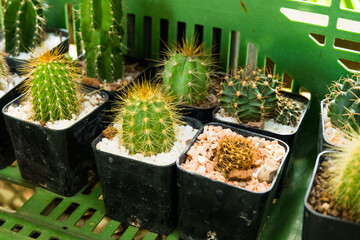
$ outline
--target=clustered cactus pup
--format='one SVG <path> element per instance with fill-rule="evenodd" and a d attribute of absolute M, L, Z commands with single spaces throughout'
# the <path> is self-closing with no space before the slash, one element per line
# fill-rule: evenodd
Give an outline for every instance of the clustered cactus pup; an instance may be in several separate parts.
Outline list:
<path fill-rule="evenodd" d="M 122 2 L 117 0 L 81 0 L 81 5 L 80 10 L 81 14 L 81 35 L 85 51 L 86 67 L 87 77 L 98 78 L 102 81 L 110 83 L 122 78 L 122 67 L 123 65 L 122 50 L 121 50 L 124 32 L 121 24 L 122 14 Z"/>
<path fill-rule="evenodd" d="M 210 84 L 211 77 L 214 77 L 213 65 L 211 61 L 211 55 L 206 52 L 207 51 L 202 49 L 204 48 L 203 44 L 197 44 L 196 40 L 189 41 L 184 39 L 182 44 L 179 43 L 177 46 L 167 50 L 165 54 L 165 58 L 162 63 L 164 68 L 160 75 L 162 79 L 164 90 L 172 94 L 176 100 L 189 105 L 195 105 L 203 102 L 206 98 Z"/>
<path fill-rule="evenodd" d="M 134 83 L 118 101 L 114 110 L 116 114 L 115 121 L 116 122 L 120 123 L 120 125 L 114 123 L 114 126 L 121 126 L 117 131 L 121 136 L 121 145 L 125 146 L 130 152 L 130 154 L 142 153 L 145 157 L 163 152 L 168 152 L 173 146 L 175 139 L 174 124 L 181 124 L 179 111 L 169 95 L 163 92 L 161 85 L 152 85 L 147 81 L 140 83 Z"/>
<path fill-rule="evenodd" d="M 40 50 L 34 54 L 38 56 L 37 57 L 28 62 L 23 71 L 28 74 L 28 78 L 25 82 L 24 88 L 26 92 L 25 96 L 31 100 L 33 104 L 33 109 L 35 113 L 35 120 L 40 121 L 53 121 L 67 119 L 71 119 L 73 114 L 77 114 L 79 111 L 79 104 L 81 99 L 80 95 L 80 86 L 75 79 L 77 78 L 77 72 L 74 66 L 62 55 L 58 54 L 59 50 L 57 49 L 53 51 L 48 51 Z"/>
<path fill-rule="evenodd" d="M 346 126 L 349 126 L 354 129 L 357 129 L 360 124 L 360 74 L 356 74 L 351 77 L 341 78 L 333 83 L 329 89 L 330 93 L 327 97 L 329 103 L 329 107 L 328 116 L 330 117 L 332 124 L 341 129 L 346 129 Z"/>
<path fill-rule="evenodd" d="M 19 55 L 21 51 L 22 52 L 26 52 L 33 48 L 37 45 L 39 45 L 42 40 L 43 34 L 43 26 L 45 25 L 44 14 L 44 0 L 6 0 L 5 3 L 4 19 L 5 35 L 5 51 L 15 56 Z"/>

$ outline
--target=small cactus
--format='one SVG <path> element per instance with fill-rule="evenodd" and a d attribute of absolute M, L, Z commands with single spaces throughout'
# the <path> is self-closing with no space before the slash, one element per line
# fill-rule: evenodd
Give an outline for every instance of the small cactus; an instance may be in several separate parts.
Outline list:
<path fill-rule="evenodd" d="M 64 55 L 58 55 L 58 50 L 50 51 L 36 53 L 36 58 L 32 59 L 24 69 L 29 75 L 28 79 L 25 83 L 26 94 L 32 101 L 35 114 L 35 120 L 42 121 L 53 121 L 72 118 L 72 114 L 77 114 L 79 110 L 79 87 L 75 79 L 76 77 L 76 69 L 65 59 Z"/>
<path fill-rule="evenodd" d="M 351 78 L 342 78 L 334 82 L 330 88 L 330 93 L 327 97 L 329 102 L 329 108 L 328 115 L 331 120 L 332 124 L 339 128 L 344 128 L 344 126 L 349 126 L 354 129 L 357 129 L 360 124 L 360 75 L 356 74 Z"/>
<path fill-rule="evenodd" d="M 124 31 L 121 24 L 122 14 L 122 1 L 116 0 L 81 0 L 81 34 L 85 50 L 86 67 L 87 77 L 100 78 L 100 80 L 110 83 L 122 78 L 122 74 L 123 61 L 121 49 Z"/>
<path fill-rule="evenodd" d="M 189 42 L 184 40 L 182 45 L 180 44 L 174 49 L 169 49 L 166 54 L 166 57 L 163 62 L 164 69 L 160 75 L 162 79 L 164 90 L 172 94 L 176 100 L 186 104 L 193 105 L 201 102 L 205 100 L 210 84 L 211 77 L 214 75 L 212 68 L 211 59 L 207 53 L 203 51 L 203 44 L 197 45 L 195 41 Z"/>
<path fill-rule="evenodd" d="M 280 97 L 275 116 L 275 122 L 285 125 L 293 126 L 293 127 L 297 126 L 303 111 L 303 107 L 298 102 L 293 99 L 282 97 Z"/>
<path fill-rule="evenodd" d="M 223 84 L 223 89 L 220 98 L 220 104 L 222 108 L 224 108 L 227 113 L 237 118 L 241 122 L 245 123 L 250 122 L 261 121 L 268 117 L 271 117 L 274 113 L 277 107 L 280 94 L 279 91 L 281 84 L 276 76 L 269 75 L 265 76 L 261 70 L 249 72 L 243 69 L 241 69 L 236 73 L 234 77 L 227 77 Z"/>
<path fill-rule="evenodd" d="M 33 48 L 37 45 L 39 45 L 42 40 L 43 32 L 43 26 L 45 25 L 44 14 L 44 0 L 6 0 L 5 3 L 4 19 L 5 35 L 5 51 L 15 56 L 19 55 L 21 51 L 22 52 L 26 52 Z"/>
<path fill-rule="evenodd" d="M 152 85 L 146 81 L 143 84 L 136 83 L 129 89 L 127 91 L 124 96 L 120 98 L 115 109 L 116 114 L 114 126 L 121 126 L 121 128 L 116 130 L 120 135 L 120 144 L 124 146 L 133 155 L 141 152 L 144 156 L 149 156 L 164 152 L 168 152 L 173 146 L 175 139 L 174 125 L 181 123 L 179 119 L 178 111 L 172 100 L 173 99 L 163 92 L 162 87 L 158 85 Z M 117 122 L 121 125 L 115 123 Z"/>
<path fill-rule="evenodd" d="M 337 148 L 338 152 L 335 152 L 330 155 L 331 167 L 326 170 L 329 174 L 328 184 L 326 185 L 327 191 L 338 206 L 341 206 L 342 208 L 349 209 L 353 210 L 357 216 L 360 216 L 360 145 L 360 135 L 352 131 L 351 135 L 348 137 L 347 144 L 341 147 Z"/>
<path fill-rule="evenodd" d="M 6 61 L 4 56 L 2 55 L 0 55 L 0 79 L 2 79 L 6 77 L 9 73 L 9 68 Z"/>
<path fill-rule="evenodd" d="M 217 147 L 214 151 L 214 156 L 213 160 L 215 164 L 215 169 L 222 172 L 226 174 L 230 173 L 234 169 L 242 170 L 246 170 L 252 167 L 255 155 L 255 148 L 253 143 L 244 137 L 240 135 L 231 136 L 226 136 L 222 139 L 220 141 Z"/>

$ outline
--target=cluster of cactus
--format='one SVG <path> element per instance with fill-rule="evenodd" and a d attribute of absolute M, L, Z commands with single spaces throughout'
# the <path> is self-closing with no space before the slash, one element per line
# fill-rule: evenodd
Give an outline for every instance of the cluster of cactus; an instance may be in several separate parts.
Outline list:
<path fill-rule="evenodd" d="M 350 127 L 356 130 L 360 124 L 360 75 L 357 74 L 350 78 L 342 78 L 334 82 L 330 88 L 330 94 L 327 96 L 329 100 L 329 107 L 328 116 L 331 120 L 332 124 L 339 128 Z"/>
<path fill-rule="evenodd" d="M 130 151 L 128 152 L 132 155 L 139 153 L 145 156 L 149 156 L 164 152 L 168 152 L 174 144 L 175 136 L 174 126 L 181 123 L 179 112 L 171 97 L 163 91 L 162 87 L 158 85 L 152 85 L 147 81 L 140 83 L 134 83 L 119 100 L 116 105 L 115 110 L 116 116 L 114 126 L 118 128 L 117 131 L 120 136 L 120 144 Z"/>
<path fill-rule="evenodd" d="M 328 192 L 337 205 L 345 209 L 350 209 L 355 212 L 357 216 L 360 216 L 360 145 L 360 135 L 352 131 L 351 135 L 349 136 L 346 144 L 340 148 L 336 149 L 340 151 L 335 152 L 330 155 L 331 165 L 327 170 L 329 177 L 326 187 Z"/>
<path fill-rule="evenodd" d="M 210 85 L 210 78 L 214 75 L 210 56 L 203 49 L 203 44 L 197 44 L 196 40 L 192 41 L 183 40 L 183 44 L 178 44 L 176 48 L 168 50 L 165 55 L 166 56 L 163 62 L 164 69 L 160 75 L 162 79 L 164 90 L 172 94 L 176 100 L 186 104 L 192 105 L 203 102 L 206 98 L 207 93 Z"/>
<path fill-rule="evenodd" d="M 79 111 L 79 104 L 80 100 L 79 87 L 76 80 L 76 70 L 64 55 L 59 55 L 57 50 L 53 51 L 40 51 L 36 53 L 36 57 L 30 61 L 24 69 L 25 72 L 28 72 L 28 80 L 25 81 L 26 97 L 29 97 L 32 101 L 35 114 L 34 119 L 38 121 L 53 121 L 65 119 L 71 119 L 73 114 L 77 114 Z"/>
<path fill-rule="evenodd" d="M 5 35 L 5 51 L 15 56 L 19 55 L 21 51 L 22 52 L 26 52 L 33 48 L 37 45 L 42 41 L 43 31 L 43 26 L 45 25 L 44 14 L 44 4 L 43 0 L 6 0 L 5 3 L 4 19 Z"/>
<path fill-rule="evenodd" d="M 98 78 L 103 81 L 110 83 L 122 78 L 122 71 L 123 61 L 121 48 L 124 32 L 121 24 L 122 12 L 122 1 L 114 0 L 81 0 L 81 6 L 80 10 L 81 14 L 81 34 L 85 51 L 86 67 L 87 77 Z"/>
<path fill-rule="evenodd" d="M 279 100 L 278 106 L 277 106 L 275 118 L 275 122 L 285 125 L 287 125 L 295 127 L 299 121 L 303 111 L 303 109 L 301 105 L 293 99 L 282 97 L 280 97 Z"/>
<path fill-rule="evenodd" d="M 265 76 L 261 70 L 255 71 L 249 71 L 241 69 L 231 77 L 227 77 L 223 84 L 223 89 L 220 98 L 220 104 L 225 111 L 235 117 L 241 122 L 245 123 L 250 122 L 261 121 L 267 117 L 270 117 L 275 111 L 278 105 L 279 95 L 280 97 L 279 91 L 281 87 L 281 83 L 277 77 L 270 75 Z"/>
<path fill-rule="evenodd" d="M 230 135 L 232 136 L 227 136 L 221 139 L 217 147 L 214 151 L 213 158 L 215 165 L 215 169 L 219 171 L 224 173 L 225 175 L 229 173 L 234 169 L 245 170 L 249 169 L 253 164 L 254 159 L 255 155 L 255 148 L 253 143 L 244 137 L 240 135 Z"/>

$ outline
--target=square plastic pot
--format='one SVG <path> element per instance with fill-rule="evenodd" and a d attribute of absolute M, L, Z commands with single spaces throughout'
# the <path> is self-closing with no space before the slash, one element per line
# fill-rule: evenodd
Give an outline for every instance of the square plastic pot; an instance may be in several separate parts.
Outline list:
<path fill-rule="evenodd" d="M 170 234 L 176 226 L 177 222 L 177 198 L 176 175 L 176 166 L 175 162 L 168 165 L 156 165 L 101 151 L 96 149 L 96 145 L 104 137 L 101 135 L 96 138 L 92 144 L 95 156 L 107 216 L 117 221 L 124 222 L 159 233 L 166 234 Z M 202 125 L 198 120 L 186 117 L 183 119 L 187 124 L 197 129 L 201 129 Z M 184 151 L 188 151 L 188 145 Z"/>
<path fill-rule="evenodd" d="M 318 152 L 323 152 L 321 151 L 329 150 L 333 147 L 335 147 L 336 146 L 328 141 L 327 140 L 325 136 L 325 121 L 324 117 L 325 111 L 325 104 L 327 103 L 327 99 L 323 99 L 320 104 L 321 104 L 321 111 L 319 132 L 318 143 Z"/>
<path fill-rule="evenodd" d="M 217 118 L 215 114 L 219 111 L 219 108 L 217 108 L 213 111 L 213 115 L 212 116 L 214 121 L 218 122 L 232 126 L 243 129 L 262 134 L 268 136 L 279 139 L 287 143 L 290 148 L 292 148 L 293 144 L 294 144 L 295 138 L 303 120 L 307 111 L 309 104 L 309 100 L 305 97 L 301 95 L 287 92 L 283 91 L 280 92 L 285 96 L 285 97 L 293 99 L 302 103 L 304 103 L 305 107 L 304 111 L 294 132 L 295 133 L 288 134 L 284 134 L 276 133 L 271 131 L 259 129 L 260 128 L 253 127 L 243 124 L 239 124 L 226 122 L 221 120 Z"/>
<path fill-rule="evenodd" d="M 21 175 L 24 179 L 41 186 L 49 190 L 64 196 L 72 196 L 87 184 L 89 179 L 94 175 L 95 165 L 94 157 L 91 148 L 91 142 L 101 131 L 101 123 L 104 115 L 103 110 L 108 109 L 108 97 L 106 93 L 98 92 L 106 100 L 96 109 L 66 129 L 57 130 L 51 129 L 13 117 L 6 112 L 10 105 L 20 105 L 22 95 L 5 106 L 2 111 L 4 115 L 5 122 L 13 144 Z M 88 88 L 86 91 L 91 92 Z"/>
<path fill-rule="evenodd" d="M 285 142 L 278 140 L 279 144 L 285 148 L 286 152 L 276 175 L 273 180 L 271 187 L 266 192 L 255 192 L 251 191 L 184 170 L 180 165 L 186 161 L 187 155 L 186 151 L 177 162 L 178 174 L 179 203 L 178 207 L 179 221 L 178 226 L 181 239 L 239 239 L 256 239 L 264 224 L 267 213 L 272 201 L 286 162 L 288 158 L 289 147 Z M 230 129 L 244 136 L 255 136 L 262 137 L 268 140 L 276 140 L 276 139 L 245 130 L 236 128 L 219 123 L 209 123 L 204 126 L 212 125 Z M 197 137 L 203 131 L 200 131 L 191 143 L 193 145 Z M 209 238 L 214 234 L 217 238 Z"/>
<path fill-rule="evenodd" d="M 304 202 L 304 214 L 303 223 L 302 240 L 318 240 L 322 239 L 331 240 L 359 240 L 360 236 L 360 224 L 355 223 L 346 221 L 339 218 L 319 213 L 312 209 L 308 202 L 309 202 L 309 197 L 312 189 L 315 185 L 314 181 L 319 167 L 323 161 L 328 161 L 325 155 L 331 152 L 326 150 L 318 155 L 313 174 L 312 178 L 308 187 Z"/>
<path fill-rule="evenodd" d="M 62 39 L 62 42 L 60 43 L 52 49 L 50 50 L 53 51 L 56 49 L 59 50 L 60 54 L 68 52 L 69 48 L 70 40 L 70 36 L 69 32 L 65 29 L 46 28 L 48 29 L 45 29 L 47 33 L 54 33 L 58 35 L 61 35 Z M 28 62 L 27 60 L 20 59 L 17 57 L 6 57 L 6 60 L 10 68 L 13 72 L 19 73 L 22 66 L 24 64 Z"/>

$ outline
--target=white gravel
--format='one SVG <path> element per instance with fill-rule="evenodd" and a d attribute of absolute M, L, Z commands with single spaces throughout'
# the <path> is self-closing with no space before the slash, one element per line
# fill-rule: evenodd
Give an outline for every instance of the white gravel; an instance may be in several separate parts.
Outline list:
<path fill-rule="evenodd" d="M 323 122 L 324 136 L 326 140 L 327 141 L 332 144 L 338 146 L 344 145 L 346 141 L 346 136 L 344 132 L 340 129 L 336 127 L 331 123 L 331 119 L 328 117 L 328 113 L 329 109 L 327 108 L 330 106 L 326 103 L 323 110 Z"/>
<path fill-rule="evenodd" d="M 68 128 L 79 120 L 86 116 L 94 110 L 105 101 L 99 94 L 92 94 L 90 95 L 85 95 L 84 100 L 81 104 L 80 109 L 81 109 L 79 115 L 73 115 L 71 120 L 59 120 L 52 122 L 47 122 L 44 127 L 57 130 Z M 7 112 L 10 115 L 16 118 L 20 119 L 40 125 L 40 121 L 34 121 L 34 116 L 35 114 L 33 110 L 33 106 L 30 101 L 26 101 L 21 103 L 21 105 L 17 106 L 12 105 L 8 107 Z"/>
<path fill-rule="evenodd" d="M 194 129 L 190 126 L 186 125 L 187 126 L 175 126 L 175 130 L 176 140 L 172 149 L 168 152 L 146 157 L 142 154 L 130 155 L 128 150 L 124 146 L 120 145 L 121 136 L 118 134 L 111 140 L 104 138 L 96 145 L 96 148 L 101 151 L 110 153 L 145 162 L 150 163 L 156 165 L 167 165 L 171 164 L 176 161 L 187 146 L 186 142 L 194 137 L 198 130 Z M 118 128 L 118 126 L 115 127 Z"/>
<path fill-rule="evenodd" d="M 16 74 L 12 74 L 10 75 L 9 75 L 4 78 L 0 78 L 0 98 L 4 96 L 5 94 L 11 90 L 16 86 L 22 81 L 25 79 L 22 77 L 20 77 Z"/>

